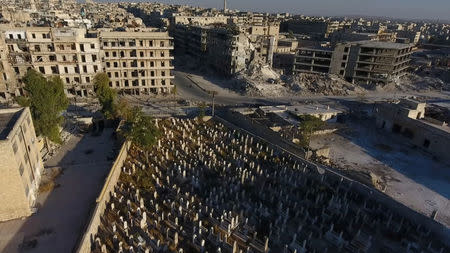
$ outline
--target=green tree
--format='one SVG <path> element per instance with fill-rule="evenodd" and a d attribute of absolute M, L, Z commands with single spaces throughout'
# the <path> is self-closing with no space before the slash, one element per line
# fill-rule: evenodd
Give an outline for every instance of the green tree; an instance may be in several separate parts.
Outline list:
<path fill-rule="evenodd" d="M 316 131 L 322 128 L 325 124 L 325 122 L 318 118 L 314 116 L 310 115 L 302 115 L 297 117 L 300 121 L 299 128 L 301 135 L 300 144 L 301 146 L 309 151 L 310 141 L 312 134 Z"/>
<path fill-rule="evenodd" d="M 62 111 L 66 110 L 69 104 L 69 102 L 64 92 L 64 85 L 62 81 L 58 76 L 54 76 L 48 79 L 38 72 L 34 70 L 29 70 L 23 79 L 25 86 L 24 88 L 28 96 L 18 98 L 17 101 L 21 106 L 29 106 L 31 111 L 36 133 L 37 134 L 49 139 L 54 142 L 61 143 L 61 138 L 59 132 L 59 126 L 63 123 L 64 119 L 62 115 Z"/>
<path fill-rule="evenodd" d="M 93 81 L 94 83 L 94 89 L 98 99 L 102 107 L 102 112 L 107 119 L 112 119 L 116 117 L 117 103 L 117 91 L 113 89 L 109 86 L 110 80 L 106 73 L 100 73 L 95 76 Z"/>
<path fill-rule="evenodd" d="M 123 129 L 124 135 L 127 139 L 140 148 L 146 153 L 147 163 L 149 158 L 149 153 L 154 144 L 156 143 L 161 134 L 159 130 L 155 125 L 152 117 L 145 115 L 139 107 L 133 107 L 130 111 L 128 117 L 125 122 Z"/>

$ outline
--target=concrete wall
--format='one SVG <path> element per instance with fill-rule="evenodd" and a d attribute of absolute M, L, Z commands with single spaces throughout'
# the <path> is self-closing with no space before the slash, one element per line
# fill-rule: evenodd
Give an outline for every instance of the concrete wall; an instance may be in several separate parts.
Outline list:
<path fill-rule="evenodd" d="M 122 167 L 127 157 L 129 148 L 130 148 L 131 144 L 130 142 L 125 142 L 122 147 L 105 181 L 105 183 L 99 196 L 96 200 L 97 203 L 90 219 L 89 223 L 88 223 L 77 249 L 76 252 L 81 253 L 91 253 L 91 246 L 94 239 L 95 234 L 98 232 L 98 228 L 101 222 L 100 218 L 106 209 L 106 205 L 110 199 L 112 190 L 113 191 L 116 184 L 122 171 Z"/>

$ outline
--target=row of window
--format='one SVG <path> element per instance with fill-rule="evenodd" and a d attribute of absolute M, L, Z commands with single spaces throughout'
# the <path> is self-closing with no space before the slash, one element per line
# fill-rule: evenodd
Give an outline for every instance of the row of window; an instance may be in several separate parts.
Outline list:
<path fill-rule="evenodd" d="M 37 69 L 43 74 L 70 74 L 69 69 L 69 67 L 64 67 L 62 73 L 60 73 L 58 66 L 51 66 L 50 69 L 50 73 L 47 73 L 45 67 L 41 66 Z M 86 73 L 84 74 L 89 73 L 88 70 L 88 66 L 86 65 L 82 65 L 82 70 L 80 73 L 80 68 L 77 66 L 73 67 L 75 74 Z M 92 64 L 94 73 L 97 73 L 99 69 L 100 68 L 96 65 L 93 65 Z"/>
<path fill-rule="evenodd" d="M 131 72 L 131 77 L 140 77 L 138 76 L 145 77 L 146 75 L 146 71 L 138 71 L 136 70 Z M 107 72 L 108 77 L 111 78 L 119 78 L 120 76 L 120 73 L 118 72 Z M 122 76 L 120 77 L 126 78 L 128 77 L 128 72 L 122 72 Z M 150 71 L 150 75 L 151 77 L 155 77 L 155 71 Z M 166 76 L 166 71 L 161 71 L 161 76 Z"/>
<path fill-rule="evenodd" d="M 134 47 L 136 46 L 136 42 L 135 40 L 132 40 L 128 41 L 114 41 L 108 42 L 110 41 L 105 41 L 103 42 L 103 46 L 108 47 Z M 143 40 L 139 40 L 138 43 L 138 45 L 142 47 L 147 46 L 145 42 Z M 152 40 L 148 41 L 148 47 L 152 47 L 157 44 Z M 165 47 L 168 43 L 165 41 L 160 41 L 159 46 L 161 47 Z"/>
<path fill-rule="evenodd" d="M 124 61 L 121 65 L 123 66 L 120 66 L 125 68 L 128 67 L 138 67 L 138 62 L 136 61 L 130 62 L 130 64 Z M 119 66 L 119 62 L 113 62 L 111 66 L 111 62 L 106 62 L 106 67 L 109 68 L 113 67 L 114 68 L 118 68 Z M 147 66 L 145 66 L 145 61 L 139 61 L 139 65 L 143 68 Z M 160 63 L 160 67 L 165 67 L 166 65 L 165 61 L 161 61 Z M 150 66 L 148 67 L 155 67 L 155 63 L 154 61 L 150 61 Z"/>
<path fill-rule="evenodd" d="M 139 80 L 135 79 L 137 80 L 133 80 L 130 82 L 129 80 L 125 80 L 123 81 L 124 87 L 132 87 L 145 86 L 148 84 L 146 80 Z M 112 80 L 109 84 L 110 87 L 121 87 L 120 82 L 121 81 L 116 81 L 112 82 Z M 149 84 L 152 86 L 156 86 L 156 80 L 152 79 Z M 161 85 L 164 86 L 170 82 L 166 82 L 166 80 L 161 80 Z"/>
<path fill-rule="evenodd" d="M 136 50 L 133 50 L 126 54 L 125 51 L 118 51 L 120 52 L 114 51 L 110 52 L 106 51 L 105 53 L 105 57 L 107 58 L 112 57 L 137 57 L 137 53 Z M 154 51 L 150 51 L 148 55 L 143 51 L 139 51 L 139 57 L 155 57 L 156 53 L 155 55 Z M 167 54 L 163 51 L 161 51 L 159 55 L 161 57 L 165 57 L 166 55 Z"/>

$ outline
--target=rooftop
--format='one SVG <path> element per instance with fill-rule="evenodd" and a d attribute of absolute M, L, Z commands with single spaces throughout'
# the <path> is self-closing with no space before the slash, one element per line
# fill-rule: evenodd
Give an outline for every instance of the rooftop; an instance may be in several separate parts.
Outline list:
<path fill-rule="evenodd" d="M 4 109 L 0 110 L 0 140 L 5 140 L 8 135 L 14 126 L 17 120 L 20 116 L 23 111 L 23 109 L 16 110 L 7 109 Z"/>
<path fill-rule="evenodd" d="M 413 46 L 414 44 L 394 43 L 394 42 L 374 41 L 366 40 L 368 41 L 359 41 L 354 43 L 366 47 L 378 48 L 387 49 L 403 49 L 408 48 Z"/>

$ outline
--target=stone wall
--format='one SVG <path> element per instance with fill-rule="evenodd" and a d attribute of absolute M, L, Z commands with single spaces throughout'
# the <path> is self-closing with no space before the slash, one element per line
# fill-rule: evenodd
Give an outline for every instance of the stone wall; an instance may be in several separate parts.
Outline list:
<path fill-rule="evenodd" d="M 87 253 L 91 252 L 91 246 L 101 221 L 100 220 L 101 215 L 104 213 L 107 204 L 110 198 L 110 194 L 117 182 L 121 173 L 123 164 L 127 157 L 129 148 L 130 148 L 131 144 L 130 142 L 124 142 L 120 151 L 106 179 L 105 178 L 105 183 L 99 196 L 96 200 L 96 205 L 89 222 L 85 230 L 78 247 L 75 252 L 82 253 Z"/>

